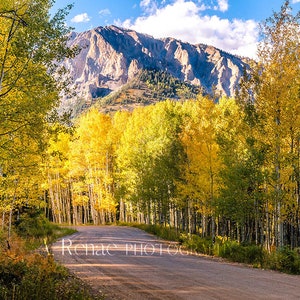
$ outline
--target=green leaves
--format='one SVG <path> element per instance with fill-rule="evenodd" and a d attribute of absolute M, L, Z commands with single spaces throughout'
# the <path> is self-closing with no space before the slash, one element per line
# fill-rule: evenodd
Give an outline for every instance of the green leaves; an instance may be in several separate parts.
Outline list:
<path fill-rule="evenodd" d="M 64 26 L 64 18 L 69 8 L 62 10 L 50 21 L 49 10 L 53 3 L 53 0 L 22 0 L 18 1 L 4 0 L 0 4 L 0 168 L 1 172 L 0 181 L 0 208 L 9 206 L 11 211 L 16 207 L 20 207 L 25 203 L 29 205 L 40 205 L 41 188 L 40 166 L 48 140 L 48 129 L 47 114 L 56 108 L 59 101 L 59 94 L 64 86 L 65 80 L 63 76 L 54 78 L 53 71 L 58 62 L 66 56 L 73 54 L 73 50 L 67 47 L 67 38 L 66 33 L 70 30 Z M 1 175 L 5 174 L 5 178 Z"/>
<path fill-rule="evenodd" d="M 123 186 L 127 198 L 130 197 L 137 200 L 142 199 L 145 205 L 153 201 L 157 203 L 167 202 L 174 196 L 175 188 L 175 182 L 180 173 L 179 167 L 181 162 L 184 157 L 183 152 L 183 148 L 179 140 L 179 136 L 182 120 L 180 110 L 180 106 L 175 103 L 170 101 L 166 101 L 152 106 L 134 111 L 127 125 L 121 140 L 120 145 L 117 150 L 117 169 L 120 170 L 119 175 L 121 179 L 121 186 Z"/>

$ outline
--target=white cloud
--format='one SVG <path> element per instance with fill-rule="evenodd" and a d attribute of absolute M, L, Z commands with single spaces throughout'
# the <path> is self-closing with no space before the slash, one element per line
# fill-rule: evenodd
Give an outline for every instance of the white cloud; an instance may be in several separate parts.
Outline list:
<path fill-rule="evenodd" d="M 99 15 L 102 17 L 106 16 L 111 15 L 111 13 L 109 9 L 104 9 L 99 11 Z"/>
<path fill-rule="evenodd" d="M 223 12 L 227 11 L 229 6 L 228 4 L 228 0 L 217 0 L 218 2 L 218 6 L 220 11 Z"/>
<path fill-rule="evenodd" d="M 157 38 L 171 37 L 179 39 L 193 44 L 202 43 L 215 46 L 226 51 L 244 56 L 255 57 L 256 48 L 258 37 L 258 27 L 256 22 L 252 20 L 242 21 L 244 20 L 235 20 L 231 21 L 227 19 L 222 19 L 217 16 L 204 15 L 203 11 L 208 8 L 199 1 L 196 3 L 190 0 L 176 0 L 172 3 L 160 8 L 156 8 L 156 10 L 145 16 L 139 17 L 133 21 L 129 19 L 117 24 L 126 28 L 130 28 L 140 32 L 150 34 Z M 219 0 L 220 9 L 225 9 L 229 1 Z M 144 0 L 143 3 L 151 3 L 151 0 Z"/>
<path fill-rule="evenodd" d="M 78 15 L 77 15 L 71 19 L 71 22 L 76 23 L 85 23 L 90 21 L 90 18 L 87 13 L 83 13 Z"/>
<path fill-rule="evenodd" d="M 140 3 L 140 7 L 145 10 L 146 13 L 150 14 L 155 12 L 158 8 L 157 9 L 157 4 L 155 0 L 142 0 Z"/>
<path fill-rule="evenodd" d="M 141 7 L 147 7 L 151 4 L 151 0 L 142 0 L 140 4 Z"/>
<path fill-rule="evenodd" d="M 292 3 L 295 4 L 296 3 L 300 3 L 300 0 L 293 0 Z"/>

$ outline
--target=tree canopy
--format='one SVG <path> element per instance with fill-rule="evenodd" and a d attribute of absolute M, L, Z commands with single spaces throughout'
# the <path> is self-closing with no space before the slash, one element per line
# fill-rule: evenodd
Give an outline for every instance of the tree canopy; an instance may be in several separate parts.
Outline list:
<path fill-rule="evenodd" d="M 64 81 L 59 80 L 63 73 L 56 70 L 57 64 L 64 56 L 73 55 L 77 50 L 66 48 L 67 30 L 63 22 L 67 10 L 60 11 L 51 19 L 48 14 L 52 1 L 6 1 L 0 3 L 0 83 L 0 207 L 4 221 L 15 206 L 27 203 L 44 207 L 49 218 L 58 223 L 89 224 L 103 224 L 116 221 L 138 222 L 164 225 L 213 239 L 220 236 L 246 243 L 262 245 L 268 250 L 286 245 L 300 247 L 300 106 L 299 13 L 294 15 L 287 0 L 281 10 L 262 24 L 262 40 L 258 49 L 258 60 L 250 71 L 245 72 L 235 99 L 221 98 L 216 101 L 203 96 L 183 101 L 166 101 L 127 112 L 121 111 L 111 115 L 102 114 L 95 108 L 88 110 L 75 121 L 74 135 L 66 131 L 53 135 L 48 134 L 49 120 L 46 116 L 57 104 Z M 158 84 L 161 77 L 155 76 L 153 80 Z M 52 127 L 53 132 L 57 131 L 57 125 Z"/>
<path fill-rule="evenodd" d="M 0 170 L 1 200 L 8 205 L 2 205 L 10 209 L 21 199 L 27 203 L 39 197 L 33 191 L 38 191 L 38 171 L 42 156 L 46 148 L 49 124 L 49 114 L 54 111 L 59 102 L 59 94 L 67 85 L 64 74 L 64 70 L 58 68 L 59 62 L 65 57 L 70 57 L 76 53 L 76 49 L 69 49 L 67 45 L 69 28 L 65 27 L 64 19 L 70 7 L 60 10 L 51 18 L 49 10 L 53 4 L 53 0 L 3 0 L 0 4 L 0 143 Z"/>

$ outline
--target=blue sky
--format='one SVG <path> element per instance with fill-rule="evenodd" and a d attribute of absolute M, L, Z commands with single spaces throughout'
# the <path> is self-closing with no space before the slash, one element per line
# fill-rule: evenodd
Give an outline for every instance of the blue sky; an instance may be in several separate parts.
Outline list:
<path fill-rule="evenodd" d="M 52 10 L 55 10 L 73 2 L 74 6 L 67 18 L 67 24 L 75 28 L 75 31 L 79 32 L 91 29 L 98 26 L 115 25 L 133 29 L 139 32 L 149 34 L 157 38 L 172 37 L 195 44 L 198 43 L 203 43 L 215 46 L 232 53 L 251 57 L 255 57 L 256 48 L 258 40 L 258 23 L 271 16 L 273 11 L 278 11 L 285 0 L 57 0 Z M 300 0 L 290 0 L 291 6 L 295 12 L 300 10 Z"/>

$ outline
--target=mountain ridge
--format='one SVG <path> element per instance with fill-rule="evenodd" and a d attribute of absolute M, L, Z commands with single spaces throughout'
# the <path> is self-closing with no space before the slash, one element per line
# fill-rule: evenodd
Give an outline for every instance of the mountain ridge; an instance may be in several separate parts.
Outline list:
<path fill-rule="evenodd" d="M 155 70 L 166 73 L 183 82 L 200 88 L 204 94 L 211 94 L 217 91 L 220 95 L 233 96 L 244 70 L 249 68 L 249 60 L 228 53 L 215 47 L 203 44 L 192 44 L 169 37 L 161 39 L 156 39 L 152 36 L 140 33 L 130 29 L 121 28 L 114 25 L 103 27 L 97 27 L 91 30 L 80 33 L 71 32 L 70 36 L 69 45 L 73 46 L 78 45 L 81 49 L 80 53 L 73 59 L 66 59 L 63 64 L 70 72 L 73 82 L 71 86 L 76 92 L 76 97 L 63 97 L 61 108 L 65 110 L 74 108 L 77 103 L 87 101 L 92 103 L 96 99 L 102 98 L 112 93 L 131 81 L 143 70 Z"/>

